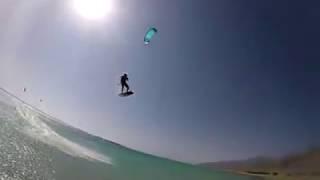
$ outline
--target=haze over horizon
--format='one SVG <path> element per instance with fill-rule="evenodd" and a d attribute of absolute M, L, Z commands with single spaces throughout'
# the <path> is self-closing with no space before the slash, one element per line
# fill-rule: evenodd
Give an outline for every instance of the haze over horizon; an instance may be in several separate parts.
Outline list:
<path fill-rule="evenodd" d="M 318 110 L 320 106 L 320 69 L 319 32 L 320 2 L 314 2 L 263 0 L 258 2 L 251 0 L 203 0 L 199 1 L 185 0 L 172 1 L 166 0 L 112 0 L 112 7 L 106 14 L 85 14 L 81 16 L 70 7 L 72 0 L 28 0 L 2 0 L 0 4 L 0 72 L 0 86 L 6 89 L 32 105 L 69 124 L 93 134 L 140 151 L 181 161 L 194 163 L 225 160 L 244 159 L 261 155 L 278 156 L 303 150 L 312 146 L 320 145 L 320 114 Z M 124 72 L 129 73 L 129 84 L 136 95 L 126 98 L 119 97 L 119 77 Z M 147 29 L 153 25 L 160 31 L 147 47 L 143 42 L 143 37 Z M 23 92 L 23 87 L 27 87 L 27 92 Z M 93 19 L 98 16 L 102 19 Z"/>

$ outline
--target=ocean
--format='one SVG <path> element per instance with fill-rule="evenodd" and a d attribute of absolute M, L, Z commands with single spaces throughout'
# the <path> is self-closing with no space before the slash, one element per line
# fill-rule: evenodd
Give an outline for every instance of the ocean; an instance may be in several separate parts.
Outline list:
<path fill-rule="evenodd" d="M 154 156 L 139 152 L 96 136 L 91 135 L 81 130 L 75 128 L 31 106 L 9 93 L 1 89 L 0 92 L 0 180 L 251 180 L 254 178 L 218 171 L 210 170 L 199 166 L 188 164 Z"/>

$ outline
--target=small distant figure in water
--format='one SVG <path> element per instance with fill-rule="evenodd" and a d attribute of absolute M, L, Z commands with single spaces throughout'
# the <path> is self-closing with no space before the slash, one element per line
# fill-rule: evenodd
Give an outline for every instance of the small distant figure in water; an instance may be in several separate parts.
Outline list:
<path fill-rule="evenodd" d="M 128 83 L 127 85 L 127 81 L 129 80 L 128 77 L 128 76 L 125 72 L 121 77 L 121 85 L 122 89 L 121 87 L 121 93 L 123 93 L 124 87 L 126 87 L 126 91 L 128 94 L 129 88 L 130 90 Z"/>
<path fill-rule="evenodd" d="M 26 88 L 23 88 L 23 91 L 26 92 Z"/>

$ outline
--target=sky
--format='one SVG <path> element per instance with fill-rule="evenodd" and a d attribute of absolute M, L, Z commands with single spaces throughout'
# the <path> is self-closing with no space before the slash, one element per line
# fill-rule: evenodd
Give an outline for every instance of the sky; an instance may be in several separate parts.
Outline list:
<path fill-rule="evenodd" d="M 320 144 L 320 82 L 320 22 L 320 3 L 315 1 L 277 0 L 185 0 L 112 0 L 113 8 L 104 19 L 92 20 L 81 17 L 73 9 L 69 0 L 1 0 L 0 8 L 0 87 L 4 88 L 26 101 L 69 124 L 93 134 L 141 151 L 181 161 L 194 163 L 225 160 L 244 159 L 260 155 L 271 156 L 278 156 L 303 150 Z M 119 81 L 122 72 L 127 72 L 129 76 L 129 85 L 136 94 L 126 98 L 117 96 L 120 90 Z M 145 31 L 152 26 L 160 30 L 147 47 L 143 42 Z M 27 93 L 23 92 L 23 87 L 27 87 Z"/>

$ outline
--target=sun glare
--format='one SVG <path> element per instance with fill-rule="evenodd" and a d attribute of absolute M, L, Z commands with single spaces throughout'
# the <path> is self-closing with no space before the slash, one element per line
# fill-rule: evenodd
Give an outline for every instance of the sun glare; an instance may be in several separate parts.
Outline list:
<path fill-rule="evenodd" d="M 78 14 L 81 16 L 86 19 L 93 20 L 97 20 L 104 19 L 112 10 L 112 0 L 73 0 L 73 8 L 76 12 Z"/>

